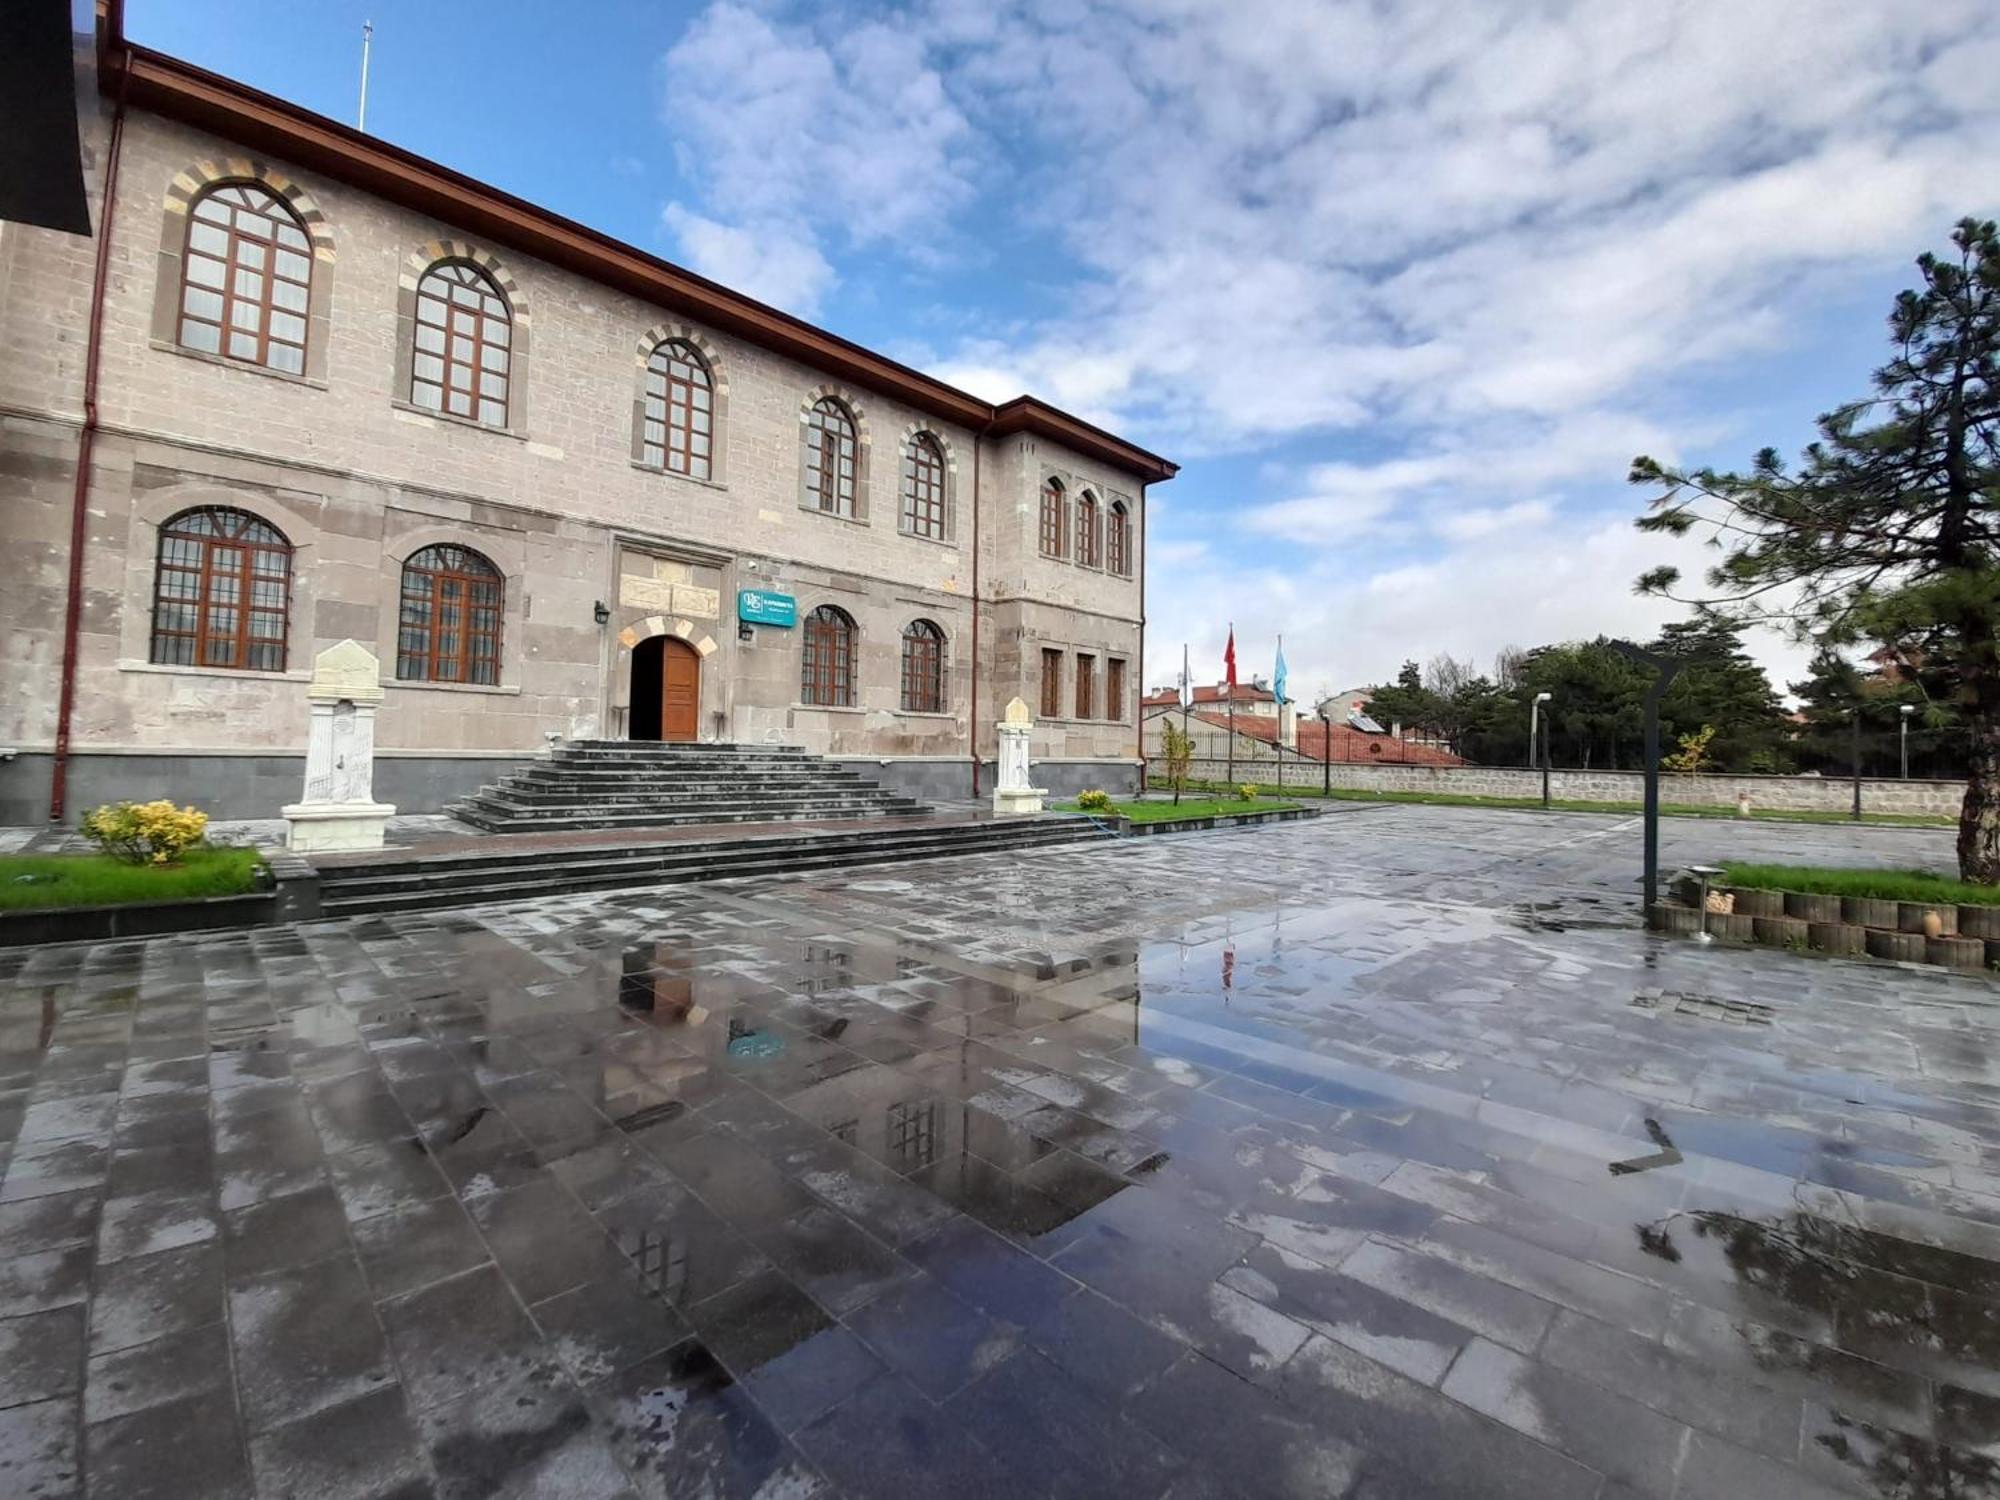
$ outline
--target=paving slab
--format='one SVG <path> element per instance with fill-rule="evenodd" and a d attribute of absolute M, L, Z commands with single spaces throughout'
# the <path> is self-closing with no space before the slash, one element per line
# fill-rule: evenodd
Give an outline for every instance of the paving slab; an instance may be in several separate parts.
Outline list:
<path fill-rule="evenodd" d="M 213 933 L 0 952 L 0 1479 L 7 1494 L 751 1496 L 1552 1497 L 2000 1494 L 2000 987 L 1989 977 L 1670 942 L 1638 929 L 1636 819 L 1385 806 L 1286 826 Z M 1668 860 L 1815 858 L 1898 867 L 1948 864 L 1948 832 L 1670 821 Z M 473 837 L 434 821 L 398 830 L 404 851 Z"/>

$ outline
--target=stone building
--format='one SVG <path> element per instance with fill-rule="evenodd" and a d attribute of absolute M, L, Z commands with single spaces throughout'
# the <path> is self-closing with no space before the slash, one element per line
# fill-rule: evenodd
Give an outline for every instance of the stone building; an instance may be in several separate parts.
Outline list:
<path fill-rule="evenodd" d="M 1036 783 L 1060 789 L 1137 784 L 1146 486 L 1172 477 L 1174 464 L 1028 396 L 996 406 L 621 243 L 328 119 L 124 41 L 115 4 L 102 12 L 84 130 L 98 238 L 0 225 L 0 534 L 11 564 L 0 600 L 0 822 L 48 818 L 57 780 L 66 815 L 113 796 L 169 795 L 225 816 L 268 816 L 297 795 L 308 711 L 302 687 L 317 649 L 352 637 L 383 663 L 376 793 L 407 811 L 432 810 L 561 738 L 618 737 L 780 742 L 866 763 L 878 780 L 925 795 L 968 796 L 1010 698 L 1039 705 Z"/>

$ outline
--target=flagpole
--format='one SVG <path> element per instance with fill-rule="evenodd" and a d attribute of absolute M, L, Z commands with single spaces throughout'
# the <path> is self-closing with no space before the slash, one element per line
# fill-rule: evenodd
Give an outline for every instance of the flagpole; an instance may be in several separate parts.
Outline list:
<path fill-rule="evenodd" d="M 1184 641 L 1184 662 L 1179 694 L 1183 715 L 1183 734 L 1189 738 L 1189 755 L 1192 756 L 1191 719 L 1192 685 L 1190 675 L 1190 666 L 1189 645 Z"/>
<path fill-rule="evenodd" d="M 1227 712 L 1228 737 L 1227 752 L 1227 781 L 1232 789 L 1235 785 L 1233 768 L 1234 748 L 1234 730 L 1233 726 L 1235 685 L 1234 678 L 1233 620 L 1229 625 L 1230 661 L 1225 683 L 1225 691 L 1228 703 Z"/>

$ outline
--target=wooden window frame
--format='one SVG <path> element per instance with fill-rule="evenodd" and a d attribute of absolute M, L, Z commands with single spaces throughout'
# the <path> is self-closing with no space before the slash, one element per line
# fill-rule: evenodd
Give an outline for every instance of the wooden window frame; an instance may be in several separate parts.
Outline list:
<path fill-rule="evenodd" d="M 1130 577 L 1132 573 L 1131 522 L 1130 512 L 1124 502 L 1113 500 L 1106 513 L 1106 563 L 1108 571 L 1118 577 Z"/>
<path fill-rule="evenodd" d="M 1095 716 L 1095 654 L 1081 652 L 1076 654 L 1075 677 L 1075 718 L 1079 720 L 1092 720 Z"/>
<path fill-rule="evenodd" d="M 1126 718 L 1126 680 L 1127 662 L 1124 658 L 1106 657 L 1105 718 L 1112 722 L 1124 722 Z"/>
<path fill-rule="evenodd" d="M 939 541 L 947 540 L 947 467 L 941 443 L 929 432 L 917 432 L 906 443 L 902 463 L 901 525 L 906 534 Z"/>
<path fill-rule="evenodd" d="M 1040 714 L 1045 719 L 1061 718 L 1062 696 L 1061 689 L 1063 653 L 1060 649 L 1046 647 L 1041 650 Z"/>
<path fill-rule="evenodd" d="M 801 704 L 814 707 L 851 708 L 855 706 L 855 657 L 858 632 L 852 617 L 835 605 L 819 605 L 805 617 L 802 635 Z"/>
<path fill-rule="evenodd" d="M 805 508 L 844 519 L 860 519 L 858 500 L 861 470 L 861 447 L 858 423 L 852 411 L 836 397 L 822 395 L 807 410 L 804 435 L 803 476 Z M 837 429 L 828 423 L 835 418 L 840 425 Z"/>
<path fill-rule="evenodd" d="M 442 542 L 419 549 L 406 558 L 401 571 L 398 608 L 396 677 L 399 681 L 499 687 L 505 603 L 505 577 L 489 558 L 469 547 Z M 454 605 L 460 614 L 455 632 L 448 628 L 447 611 Z M 490 624 L 480 624 L 480 614 L 490 615 Z M 421 609 L 422 619 L 413 619 L 413 612 Z"/>
<path fill-rule="evenodd" d="M 650 467 L 704 481 L 713 477 L 717 422 L 714 374 L 700 351 L 685 339 L 669 338 L 655 346 L 645 365 L 640 421 L 641 462 Z M 684 365 L 691 374 L 675 369 Z"/>
<path fill-rule="evenodd" d="M 173 323 L 175 342 L 184 350 L 304 379 L 308 370 L 315 251 L 305 224 L 279 194 L 258 181 L 236 180 L 214 183 L 189 203 Z M 295 289 L 295 305 L 281 305 L 279 286 Z M 196 330 L 212 330 L 216 347 L 204 347 Z M 275 332 L 280 319 L 296 325 L 296 334 Z M 207 306 L 196 299 L 214 299 L 213 315 L 195 308 Z M 216 282 L 196 279 L 215 274 Z M 260 223 L 268 232 L 254 232 Z"/>
<path fill-rule="evenodd" d="M 1041 555 L 1059 559 L 1068 556 L 1068 515 L 1067 492 L 1059 479 L 1051 477 L 1044 480 L 1041 491 L 1038 537 Z"/>
<path fill-rule="evenodd" d="M 902 635 L 901 678 L 901 707 L 905 713 L 941 713 L 945 711 L 944 632 L 935 622 L 919 618 L 906 626 Z"/>
<path fill-rule="evenodd" d="M 1097 568 L 1101 566 L 1100 507 L 1096 496 L 1091 490 L 1083 490 L 1079 496 L 1076 519 L 1076 561 L 1082 567 Z"/>
<path fill-rule="evenodd" d="M 159 527 L 148 659 L 155 664 L 266 673 L 286 671 L 294 548 L 277 528 L 249 511 L 214 505 L 182 511 Z M 191 624 L 168 623 L 171 611 L 191 611 Z"/>
<path fill-rule="evenodd" d="M 436 261 L 419 276 L 413 305 L 408 400 L 418 410 L 499 430 L 507 430 L 511 399 L 515 323 L 512 306 L 497 282 L 484 268 L 469 259 L 455 258 Z M 437 330 L 440 348 L 425 349 L 426 330 Z M 463 393 L 468 409 L 455 410 L 451 401 Z M 475 300 L 470 306 L 457 294 L 461 289 Z M 427 361 L 436 364 L 436 374 L 427 373 Z M 467 378 L 462 385 L 455 377 L 462 371 Z M 437 310 L 439 317 L 426 317 L 429 309 Z M 461 341 L 469 352 L 460 354 Z"/>

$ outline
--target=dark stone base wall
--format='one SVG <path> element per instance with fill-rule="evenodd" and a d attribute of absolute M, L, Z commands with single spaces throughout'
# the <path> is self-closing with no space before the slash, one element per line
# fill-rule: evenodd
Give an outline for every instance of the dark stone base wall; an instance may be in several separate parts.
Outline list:
<path fill-rule="evenodd" d="M 304 770 L 303 755 L 85 754 L 71 755 L 65 820 L 72 823 L 87 809 L 110 801 L 165 799 L 196 807 L 218 820 L 278 818 L 282 807 L 300 799 Z M 447 804 L 527 764 L 530 760 L 439 756 L 381 758 L 375 762 L 375 796 L 406 814 L 440 813 Z M 878 758 L 835 758 L 888 790 L 939 804 L 972 801 L 970 763 L 962 758 L 882 761 Z M 25 752 L 0 765 L 0 825 L 31 826 L 47 822 L 53 758 L 46 752 Z M 1034 784 L 1065 800 L 1094 787 L 1125 797 L 1141 790 L 1138 764 L 1116 761 L 1033 763 Z M 990 760 L 981 766 L 981 802 L 989 799 L 998 768 Z"/>
<path fill-rule="evenodd" d="M 304 755 L 255 755 L 79 754 L 70 757 L 65 820 L 73 824 L 84 811 L 106 802 L 161 798 L 196 807 L 219 820 L 278 818 L 282 807 L 298 801 L 303 789 Z M 443 756 L 376 760 L 374 794 L 404 814 L 437 813 L 449 802 L 507 774 L 527 761 Z M 35 825 L 47 822 L 53 759 L 47 752 L 31 752 L 0 765 L 0 825 Z"/>
<path fill-rule="evenodd" d="M 905 759 L 885 762 L 875 757 L 838 757 L 830 758 L 890 791 L 938 804 L 973 800 L 970 762 L 962 758 L 927 760 Z M 1035 761 L 1030 768 L 1034 785 L 1044 788 L 1055 798 L 1067 799 L 1084 790 L 1101 788 L 1117 796 L 1135 795 L 1141 788 L 1140 769 L 1135 762 L 1057 762 Z M 979 800 L 989 803 L 997 772 L 995 762 L 982 761 Z"/>

